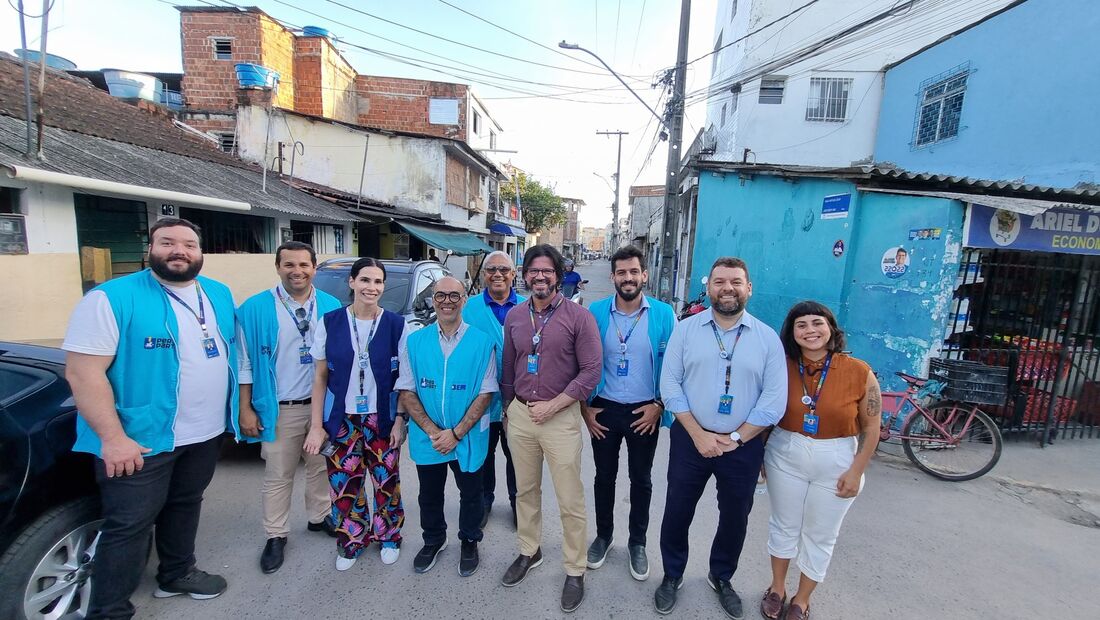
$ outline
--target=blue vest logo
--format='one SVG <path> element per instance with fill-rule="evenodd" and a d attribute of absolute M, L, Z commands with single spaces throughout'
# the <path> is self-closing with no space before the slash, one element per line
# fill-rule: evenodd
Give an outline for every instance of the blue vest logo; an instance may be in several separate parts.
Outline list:
<path fill-rule="evenodd" d="M 452 384 L 451 389 L 452 390 L 466 390 L 466 384 Z"/>
<path fill-rule="evenodd" d="M 270 356 L 272 353 L 272 348 L 268 345 L 262 345 L 261 348 L 261 354 L 266 356 Z"/>
<path fill-rule="evenodd" d="M 434 389 L 436 386 L 435 380 L 427 378 L 422 378 L 420 381 L 420 387 L 427 389 Z"/>
<path fill-rule="evenodd" d="M 173 348 L 173 341 L 169 338 L 145 337 L 143 345 L 145 349 L 151 350 L 156 349 L 169 349 Z"/>

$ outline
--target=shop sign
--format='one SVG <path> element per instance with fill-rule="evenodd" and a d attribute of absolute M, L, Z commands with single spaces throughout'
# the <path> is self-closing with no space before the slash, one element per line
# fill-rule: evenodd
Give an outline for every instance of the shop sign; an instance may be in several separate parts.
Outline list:
<path fill-rule="evenodd" d="M 881 259 L 881 268 L 882 272 L 887 278 L 896 279 L 902 277 L 908 271 L 909 263 L 908 251 L 902 246 L 895 246 L 886 250 Z"/>
<path fill-rule="evenodd" d="M 1100 254 L 1100 213 L 1070 208 L 1054 208 L 1034 216 L 972 203 L 969 211 L 964 240 L 966 246 L 978 248 L 996 248 L 1096 255 Z"/>
<path fill-rule="evenodd" d="M 832 195 L 824 197 L 822 204 L 821 219 L 843 219 L 848 217 L 850 208 L 851 194 L 840 194 L 838 195 Z"/>

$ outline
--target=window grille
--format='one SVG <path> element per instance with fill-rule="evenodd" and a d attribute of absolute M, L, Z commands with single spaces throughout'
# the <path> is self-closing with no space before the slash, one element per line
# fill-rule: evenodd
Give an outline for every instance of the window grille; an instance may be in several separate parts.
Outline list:
<path fill-rule="evenodd" d="M 759 91 L 758 102 L 762 104 L 782 104 L 785 87 L 786 77 L 771 76 L 762 78 Z"/>
<path fill-rule="evenodd" d="M 914 141 L 914 147 L 925 146 L 957 137 L 960 125 L 961 113 L 969 71 L 969 66 L 962 70 L 923 87 L 921 92 Z"/>
<path fill-rule="evenodd" d="M 218 60 L 232 60 L 232 39 L 226 38 L 213 38 L 214 54 L 214 58 Z"/>
<path fill-rule="evenodd" d="M 229 132 L 219 132 L 216 133 L 219 143 L 219 147 L 223 152 L 230 153 L 234 153 L 236 149 L 235 133 Z"/>
<path fill-rule="evenodd" d="M 812 121 L 841 122 L 847 120 L 847 109 L 853 80 L 849 78 L 810 78 L 810 91 L 806 111 L 806 121 Z"/>

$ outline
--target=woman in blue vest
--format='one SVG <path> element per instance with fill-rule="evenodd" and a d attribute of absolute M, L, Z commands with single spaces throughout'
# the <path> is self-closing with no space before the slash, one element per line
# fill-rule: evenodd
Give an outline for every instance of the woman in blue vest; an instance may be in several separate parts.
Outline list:
<path fill-rule="evenodd" d="M 381 543 L 381 558 L 384 564 L 392 564 L 398 560 L 404 514 L 400 491 L 399 462 L 407 415 L 397 415 L 394 385 L 398 376 L 399 352 L 405 343 L 405 322 L 400 316 L 382 308 L 378 303 L 385 288 L 386 273 L 382 262 L 372 258 L 360 258 L 352 267 L 349 279 L 353 303 L 348 307 L 326 313 L 319 325 L 311 351 L 315 364 L 312 405 L 312 426 L 303 448 L 310 454 L 325 453 L 333 503 L 333 522 L 337 524 L 337 570 L 348 570 L 371 540 Z M 374 488 L 373 517 L 368 511 L 364 479 L 370 477 Z M 332 394 L 330 409 L 325 413 L 326 391 Z"/>

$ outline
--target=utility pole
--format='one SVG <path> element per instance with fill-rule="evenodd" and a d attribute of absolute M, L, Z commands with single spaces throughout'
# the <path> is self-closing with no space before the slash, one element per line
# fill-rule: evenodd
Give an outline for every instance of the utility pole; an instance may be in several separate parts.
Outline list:
<path fill-rule="evenodd" d="M 677 58 L 677 62 L 674 71 L 672 95 L 667 106 L 669 141 L 663 221 L 661 243 L 661 259 L 659 269 L 658 294 L 661 300 L 672 302 L 674 284 L 672 276 L 678 240 L 675 233 L 678 226 L 679 171 L 681 156 L 685 88 L 691 0 L 682 0 Z"/>
<path fill-rule="evenodd" d="M 597 131 L 596 135 L 605 135 L 609 136 L 614 135 L 618 137 L 618 148 L 617 163 L 615 177 L 615 192 L 614 201 L 612 207 L 613 216 L 612 227 L 612 232 L 613 244 L 619 245 L 619 206 L 620 188 L 622 137 L 630 132 L 616 131 Z"/>

